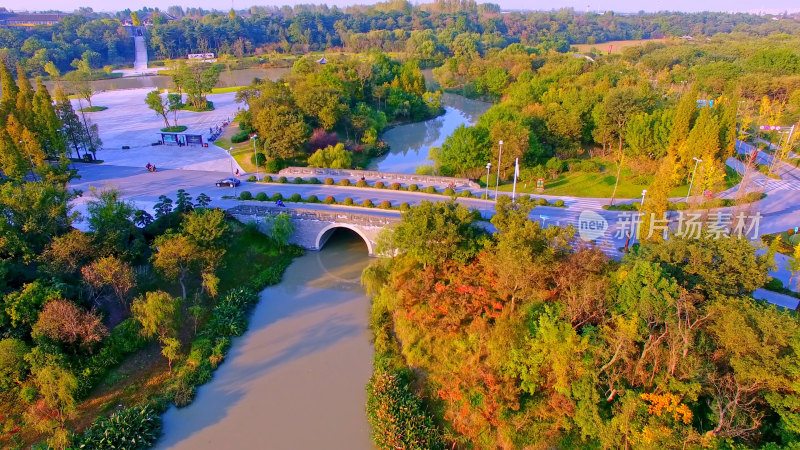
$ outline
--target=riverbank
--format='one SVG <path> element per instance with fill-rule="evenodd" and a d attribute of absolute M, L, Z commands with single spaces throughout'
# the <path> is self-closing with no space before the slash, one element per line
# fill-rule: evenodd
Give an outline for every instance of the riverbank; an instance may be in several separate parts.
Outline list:
<path fill-rule="evenodd" d="M 308 448 L 325 448 L 370 449 L 369 428 L 364 411 L 366 396 L 364 389 L 370 375 L 372 350 L 367 331 L 369 301 L 359 283 L 361 272 L 369 262 L 364 242 L 356 235 L 336 232 L 321 252 L 311 252 L 294 260 L 279 283 L 260 292 L 261 300 L 251 315 L 248 333 L 234 341 L 226 361 L 215 374 L 213 381 L 199 389 L 194 403 L 183 409 L 171 408 L 164 416 L 164 433 L 156 448 L 196 449 L 237 448 L 268 448 L 272 450 Z"/>

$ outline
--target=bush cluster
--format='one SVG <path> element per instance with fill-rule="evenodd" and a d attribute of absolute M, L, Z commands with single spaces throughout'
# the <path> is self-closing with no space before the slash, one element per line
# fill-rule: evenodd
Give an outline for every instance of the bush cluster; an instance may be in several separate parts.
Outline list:
<path fill-rule="evenodd" d="M 231 142 L 234 143 L 239 143 L 247 141 L 250 137 L 248 131 L 242 131 L 238 132 L 231 137 Z"/>
<path fill-rule="evenodd" d="M 109 418 L 102 417 L 98 419 L 80 435 L 75 439 L 74 447 L 81 449 L 146 449 L 152 447 L 160 436 L 162 424 L 161 419 L 156 411 L 148 407 L 134 407 L 114 412 Z"/>
<path fill-rule="evenodd" d="M 367 386 L 367 412 L 372 431 L 372 438 L 377 447 L 381 449 L 395 449 L 399 448 L 420 449 L 445 449 L 444 443 L 440 433 L 430 417 L 424 409 L 419 398 L 410 390 L 407 382 L 396 373 L 391 373 L 386 370 L 377 370 L 372 376 Z"/>

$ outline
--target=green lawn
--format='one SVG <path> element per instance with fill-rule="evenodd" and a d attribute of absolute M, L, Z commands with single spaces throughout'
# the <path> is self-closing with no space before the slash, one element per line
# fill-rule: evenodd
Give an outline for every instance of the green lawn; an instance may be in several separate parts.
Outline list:
<path fill-rule="evenodd" d="M 544 192 L 538 192 L 535 187 L 535 182 L 517 184 L 517 192 L 535 194 L 539 193 L 547 195 L 604 198 L 610 198 L 614 189 L 615 175 L 613 171 L 608 170 L 602 173 L 566 173 L 559 175 L 557 179 L 546 179 Z M 620 180 L 616 195 L 617 198 L 641 198 L 643 189 L 647 189 L 649 184 L 638 184 L 627 180 L 624 175 Z M 686 196 L 688 189 L 688 184 L 674 188 L 669 197 L 677 197 Z M 512 191 L 512 183 L 501 185 L 500 190 L 505 191 Z"/>
<path fill-rule="evenodd" d="M 614 189 L 616 172 L 613 165 L 608 165 L 604 171 L 599 173 L 567 172 L 559 175 L 557 179 L 546 179 L 544 192 L 538 192 L 535 187 L 535 182 L 523 183 L 518 182 L 517 191 L 521 193 L 582 197 L 610 198 Z M 623 169 L 616 195 L 617 198 L 641 198 L 643 189 L 648 189 L 650 182 L 641 183 L 636 181 L 636 177 L 632 176 L 630 169 Z M 726 166 L 726 189 L 739 183 L 741 176 L 734 170 Z M 675 188 L 670 192 L 669 197 L 683 197 L 687 195 L 689 186 L 686 184 Z M 512 183 L 507 183 L 500 186 L 501 191 L 512 191 Z"/>

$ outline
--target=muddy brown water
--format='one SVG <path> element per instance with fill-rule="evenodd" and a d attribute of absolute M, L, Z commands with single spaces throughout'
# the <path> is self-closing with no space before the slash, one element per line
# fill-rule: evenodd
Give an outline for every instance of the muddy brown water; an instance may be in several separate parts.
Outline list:
<path fill-rule="evenodd" d="M 341 229 L 336 232 L 320 252 L 310 251 L 290 264 L 280 284 L 265 289 L 250 319 L 248 333 L 234 340 L 225 362 L 218 369 L 209 383 L 198 388 L 195 401 L 183 409 L 171 408 L 164 414 L 164 432 L 156 448 L 195 449 L 258 449 L 281 450 L 325 449 L 372 449 L 365 411 L 366 394 L 365 387 L 370 375 L 373 349 L 369 339 L 368 320 L 369 301 L 360 283 L 360 274 L 369 262 L 366 245 L 355 233 Z"/>

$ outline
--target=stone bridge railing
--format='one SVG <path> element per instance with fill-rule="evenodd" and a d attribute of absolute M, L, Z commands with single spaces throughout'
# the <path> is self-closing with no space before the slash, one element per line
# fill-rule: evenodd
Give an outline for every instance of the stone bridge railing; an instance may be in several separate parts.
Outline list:
<path fill-rule="evenodd" d="M 229 213 L 234 215 L 251 216 L 257 216 L 276 215 L 282 213 L 288 213 L 293 220 L 309 220 L 336 223 L 343 223 L 365 227 L 382 227 L 400 221 L 400 217 L 395 217 L 369 214 L 365 214 L 342 211 L 332 211 L 309 209 L 280 207 L 256 205 L 237 205 L 236 207 L 228 209 Z"/>
<path fill-rule="evenodd" d="M 401 217 L 397 217 L 375 214 L 368 214 L 346 211 L 304 209 L 244 204 L 226 210 L 229 214 L 243 221 L 255 222 L 266 232 L 263 217 L 285 213 L 289 215 L 296 228 L 290 241 L 307 249 L 318 250 L 322 248 L 333 233 L 338 228 L 347 228 L 355 232 L 362 237 L 367 246 L 368 254 L 374 255 L 379 233 L 386 226 L 400 221 Z"/>
<path fill-rule="evenodd" d="M 466 178 L 422 175 L 363 170 L 347 169 L 313 168 L 311 167 L 288 167 L 280 171 L 278 175 L 289 176 L 320 176 L 325 177 L 329 176 L 352 177 L 357 180 L 362 177 L 373 180 L 383 180 L 391 182 L 422 183 L 430 185 L 435 185 L 448 186 L 452 184 L 457 187 L 464 187 L 474 189 L 479 189 L 480 185 Z"/>

